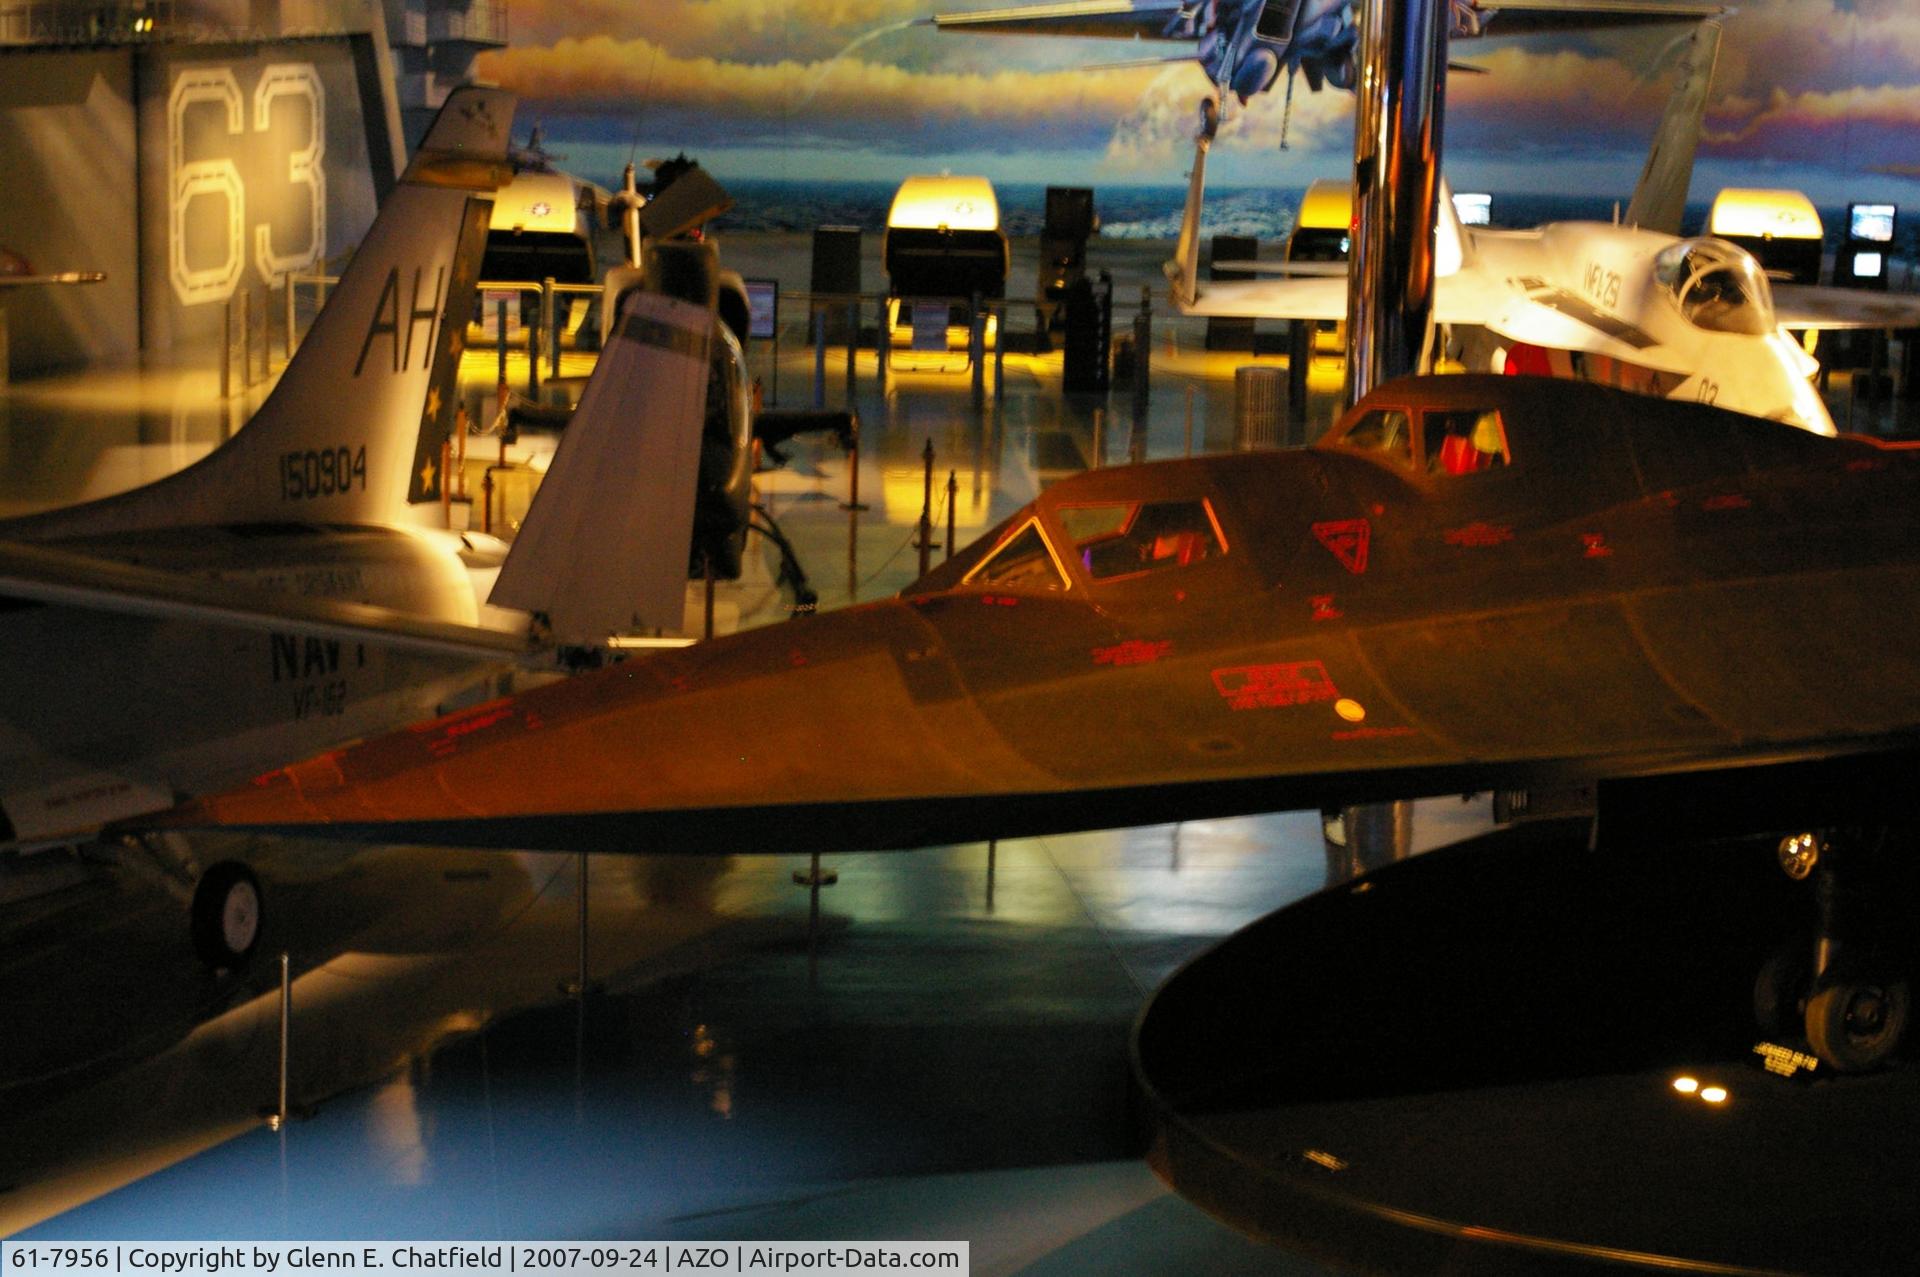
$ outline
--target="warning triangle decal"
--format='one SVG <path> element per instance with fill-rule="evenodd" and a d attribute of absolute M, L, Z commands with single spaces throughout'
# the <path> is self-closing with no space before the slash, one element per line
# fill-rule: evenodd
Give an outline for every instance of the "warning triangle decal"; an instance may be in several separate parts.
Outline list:
<path fill-rule="evenodd" d="M 1363 518 L 1315 523 L 1311 528 L 1316 537 L 1350 573 L 1361 574 L 1366 572 L 1370 537 L 1370 523 Z"/>

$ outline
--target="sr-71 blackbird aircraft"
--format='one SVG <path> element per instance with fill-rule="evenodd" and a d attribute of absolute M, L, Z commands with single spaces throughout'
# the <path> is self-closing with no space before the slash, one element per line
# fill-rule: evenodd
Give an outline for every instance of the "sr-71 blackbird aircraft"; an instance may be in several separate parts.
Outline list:
<path fill-rule="evenodd" d="M 662 853 L 793 852 L 878 849 L 1491 789 L 1597 786 L 1600 839 L 1693 831 L 1770 835 L 1843 825 L 1900 827 L 1898 846 L 1856 839 L 1850 870 L 1871 876 L 1882 858 L 1910 863 L 1911 769 L 1920 749 L 1920 654 L 1910 635 L 1920 604 L 1920 452 L 1866 441 L 1829 439 L 1739 414 L 1539 377 L 1403 378 L 1366 397 L 1316 447 L 1099 469 L 1064 480 L 898 597 L 631 662 L 480 706 L 275 771 L 162 817 L 172 827 L 221 826 L 392 842 Z M 1878 1059 L 1904 988 L 1870 964 L 1823 1002 L 1815 1039 L 1834 1060 Z"/>
<path fill-rule="evenodd" d="M 965 33 L 1069 36 L 1195 43 L 1191 52 L 1119 65 L 1148 65 L 1193 62 L 1205 72 L 1222 102 L 1230 90 L 1242 104 L 1275 85 L 1282 71 L 1304 74 L 1314 92 L 1327 83 L 1352 88 L 1358 27 L 1352 0 L 1067 0 L 1056 2 L 943 13 L 931 19 L 939 30 Z M 1512 0 L 1506 3 L 1450 0 L 1452 38 L 1517 35 L 1690 21 L 1725 12 L 1725 6 L 1684 0 Z"/>
<path fill-rule="evenodd" d="M 1810 379 L 1818 366 L 1787 329 L 1892 328 L 1920 325 L 1920 298 L 1846 289 L 1772 284 L 1754 256 L 1729 241 L 1709 236 L 1677 237 L 1721 31 L 1718 22 L 1705 22 L 1694 33 L 1623 223 L 1564 222 L 1521 231 L 1462 226 L 1442 185 L 1434 258 L 1434 323 L 1452 329 L 1457 355 L 1469 369 L 1541 373 L 1595 381 L 1653 395 L 1710 403 L 1831 435 L 1836 428 Z M 1207 282 L 1198 275 L 1199 223 L 1206 159 L 1216 117 L 1203 117 L 1176 260 L 1167 265 L 1175 306 L 1191 315 L 1338 321 L 1347 318 L 1348 290 L 1344 266 L 1329 263 L 1273 264 L 1311 277 Z"/>

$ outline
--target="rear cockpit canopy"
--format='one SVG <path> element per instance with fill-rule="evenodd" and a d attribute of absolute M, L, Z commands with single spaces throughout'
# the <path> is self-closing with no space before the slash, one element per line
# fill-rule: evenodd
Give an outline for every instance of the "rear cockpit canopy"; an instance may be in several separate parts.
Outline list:
<path fill-rule="evenodd" d="M 1708 331 L 1765 336 L 1776 328 L 1771 290 L 1764 273 L 1751 255 L 1732 243 L 1711 236 L 1679 241 L 1658 253 L 1654 262 L 1655 277 L 1690 323 Z"/>

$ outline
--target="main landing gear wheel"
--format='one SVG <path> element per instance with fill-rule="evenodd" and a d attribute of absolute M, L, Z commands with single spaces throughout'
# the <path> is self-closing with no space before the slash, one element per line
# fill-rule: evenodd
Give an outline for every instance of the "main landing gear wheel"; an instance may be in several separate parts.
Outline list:
<path fill-rule="evenodd" d="M 1883 982 L 1838 980 L 1823 985 L 1809 998 L 1805 1011 L 1806 1036 L 1816 1055 L 1839 1073 L 1869 1072 L 1886 1064 L 1900 1044 L 1910 1014 L 1910 991 L 1904 979 Z"/>
<path fill-rule="evenodd" d="M 190 918 L 192 939 L 197 956 L 210 968 L 234 970 L 245 964 L 258 942 L 262 919 L 261 894 L 258 879 L 248 867 L 236 861 L 222 861 L 209 868 L 201 877 L 193 895 Z"/>

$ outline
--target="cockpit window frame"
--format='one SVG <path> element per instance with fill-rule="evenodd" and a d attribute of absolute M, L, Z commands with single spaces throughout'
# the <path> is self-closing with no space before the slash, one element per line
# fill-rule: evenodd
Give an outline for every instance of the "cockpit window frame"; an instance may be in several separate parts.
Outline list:
<path fill-rule="evenodd" d="M 1177 495 L 1113 500 L 1086 500 L 1063 503 L 1052 511 L 1053 519 L 1066 531 L 1066 512 L 1070 510 L 1126 506 L 1130 508 L 1126 519 L 1117 531 L 1072 542 L 1073 562 L 1084 573 L 1090 588 L 1104 587 L 1110 584 L 1161 576 L 1171 569 L 1185 568 L 1225 559 L 1233 550 L 1210 497 L 1203 495 Z M 1181 505 L 1197 503 L 1201 506 L 1217 547 L 1217 552 L 1191 564 L 1170 564 L 1106 576 L 1096 576 L 1080 558 L 1080 546 L 1115 536 L 1123 536 L 1132 529 L 1142 510 L 1149 505 Z"/>
<path fill-rule="evenodd" d="M 1431 406 L 1423 408 L 1419 414 L 1418 435 L 1420 457 L 1415 467 L 1416 472 L 1430 479 L 1446 481 L 1474 476 L 1495 474 L 1512 470 L 1515 465 L 1511 437 L 1506 426 L 1504 410 L 1497 404 L 1482 405 L 1468 404 L 1461 406 Z M 1434 432 L 1437 417 L 1474 415 L 1477 429 L 1480 419 L 1491 415 L 1500 438 L 1500 452 L 1481 454 L 1499 457 L 1499 462 L 1456 473 L 1439 464 L 1438 444 Z"/>
<path fill-rule="evenodd" d="M 1711 235 L 1679 240 L 1663 249 L 1654 257 L 1654 278 L 1660 289 L 1688 324 L 1704 332 L 1746 336 L 1766 336 L 1779 326 L 1771 284 L 1756 258 L 1738 245 Z M 1743 301 L 1710 319 L 1703 319 L 1699 312 L 1710 298 L 1696 295 L 1714 277 L 1730 278 Z"/>
<path fill-rule="evenodd" d="M 1331 440 L 1330 446 L 1347 455 L 1369 459 L 1397 474 L 1412 476 L 1422 473 L 1422 457 L 1417 451 L 1420 412 L 1411 404 L 1372 403 L 1367 406 L 1363 414 Z M 1404 453 L 1354 446 L 1348 443 L 1349 436 L 1370 416 L 1397 413 L 1402 417 L 1406 448 Z"/>
<path fill-rule="evenodd" d="M 997 582 L 981 582 L 977 578 L 992 565 L 996 557 L 1006 548 L 1022 537 L 1029 527 L 1035 530 L 1056 574 L 1062 583 L 1059 593 L 1069 593 L 1075 588 L 1075 577 L 1064 562 L 1046 529 L 1045 523 L 1037 510 L 1009 530 L 960 580 L 960 587 L 990 588 L 1016 593 L 1048 594 L 1054 591 L 1040 590 L 1027 591 L 1025 587 Z"/>

